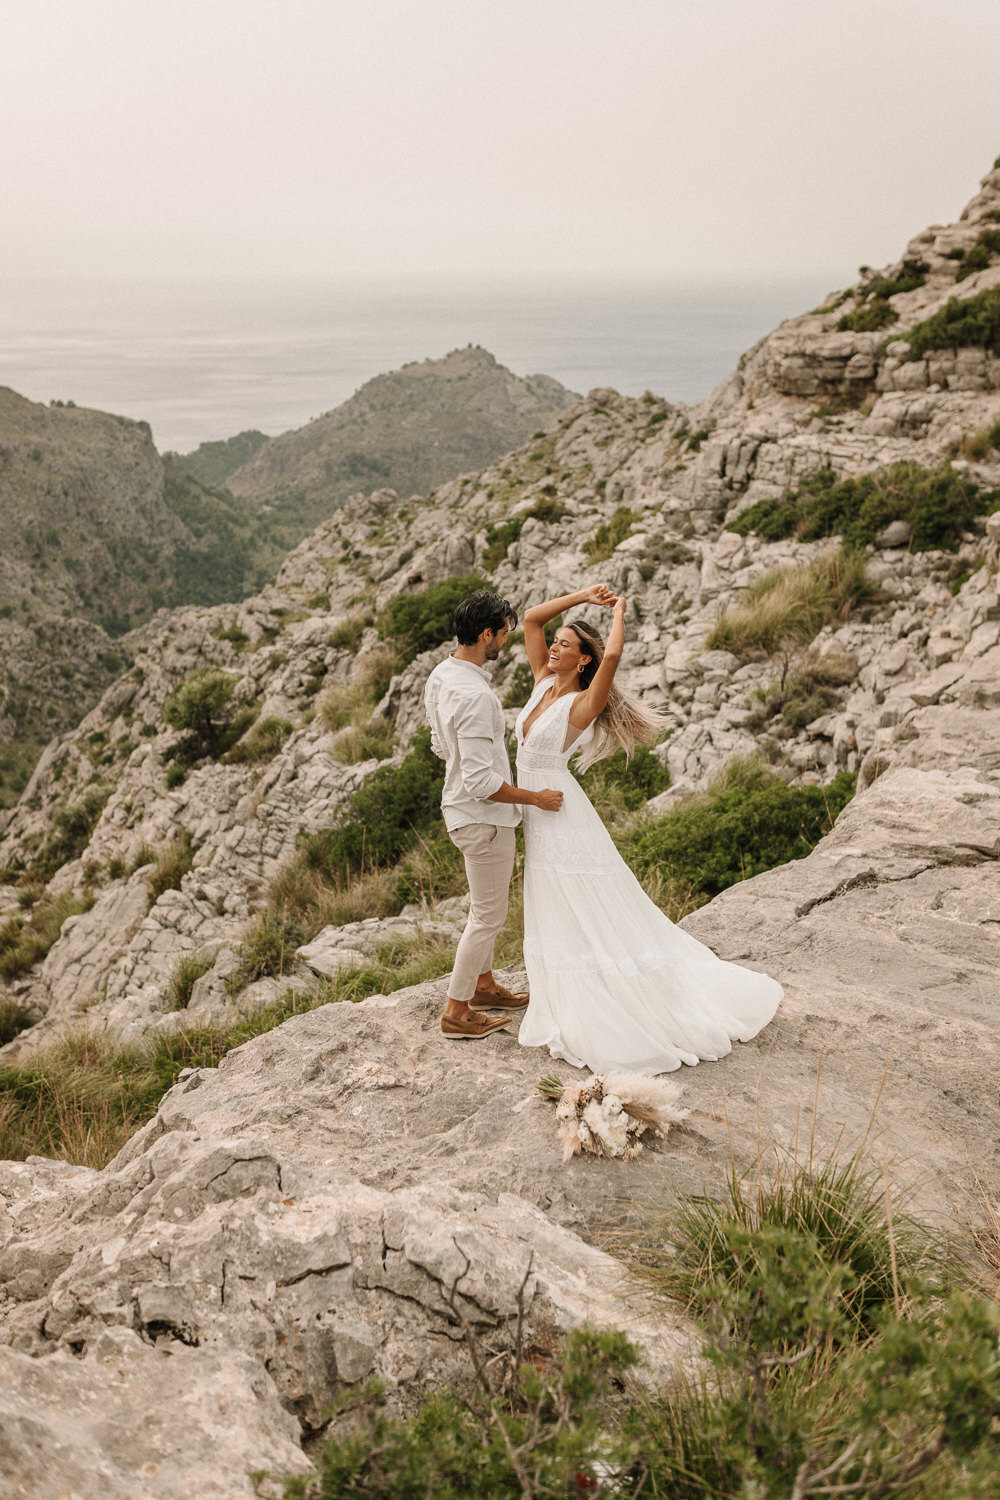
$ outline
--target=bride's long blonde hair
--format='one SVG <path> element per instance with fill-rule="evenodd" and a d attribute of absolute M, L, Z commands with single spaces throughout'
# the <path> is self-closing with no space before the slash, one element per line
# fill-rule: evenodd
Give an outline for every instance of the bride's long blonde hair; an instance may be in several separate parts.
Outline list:
<path fill-rule="evenodd" d="M 629 760 L 637 745 L 650 743 L 657 739 L 667 726 L 667 720 L 612 685 L 605 708 L 593 723 L 594 734 L 579 758 L 576 769 L 583 770 L 621 747 Z M 569 621 L 566 627 L 575 632 L 582 650 L 591 657 L 579 674 L 580 688 L 586 688 L 593 678 L 604 655 L 605 643 L 599 632 L 583 620 Z"/>

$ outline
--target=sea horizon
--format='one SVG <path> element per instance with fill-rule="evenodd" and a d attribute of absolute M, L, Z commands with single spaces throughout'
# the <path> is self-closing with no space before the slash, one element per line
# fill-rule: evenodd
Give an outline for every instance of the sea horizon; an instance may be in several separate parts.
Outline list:
<path fill-rule="evenodd" d="M 650 390 L 672 402 L 698 403 L 733 370 L 741 354 L 783 320 L 815 307 L 836 285 L 836 276 L 824 272 L 768 276 L 519 281 L 311 276 L 0 277 L 0 382 L 32 400 L 73 402 L 150 423 L 158 450 L 184 452 L 253 428 L 274 436 L 304 424 L 345 401 L 370 379 L 411 362 L 440 358 L 454 348 L 477 343 L 517 375 L 546 374 L 581 394 L 601 385 L 635 396 Z"/>

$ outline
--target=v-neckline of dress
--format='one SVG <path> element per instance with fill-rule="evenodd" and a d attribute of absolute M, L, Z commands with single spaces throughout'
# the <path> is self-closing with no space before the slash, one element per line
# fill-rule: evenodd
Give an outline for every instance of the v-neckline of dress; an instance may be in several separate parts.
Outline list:
<path fill-rule="evenodd" d="M 521 742 L 522 746 L 526 745 L 528 736 L 547 714 L 553 708 L 565 697 L 570 698 L 577 695 L 581 690 L 577 689 L 569 693 L 557 695 L 538 715 L 529 726 L 526 720 L 524 729 L 522 731 Z"/>

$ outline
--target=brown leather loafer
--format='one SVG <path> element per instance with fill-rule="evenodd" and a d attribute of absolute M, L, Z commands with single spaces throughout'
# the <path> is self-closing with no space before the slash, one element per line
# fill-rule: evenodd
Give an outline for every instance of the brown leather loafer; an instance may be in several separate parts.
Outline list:
<path fill-rule="evenodd" d="M 455 1039 L 475 1039 L 484 1037 L 509 1025 L 510 1017 L 491 1017 L 471 1015 L 461 1020 L 455 1020 L 448 1017 L 441 1017 L 440 1028 L 445 1036 Z"/>
<path fill-rule="evenodd" d="M 476 991 L 469 1002 L 470 1006 L 480 1009 L 506 1009 L 513 1010 L 522 1008 L 528 1004 L 529 998 L 529 991 L 512 992 L 503 985 L 498 984 L 494 991 Z"/>

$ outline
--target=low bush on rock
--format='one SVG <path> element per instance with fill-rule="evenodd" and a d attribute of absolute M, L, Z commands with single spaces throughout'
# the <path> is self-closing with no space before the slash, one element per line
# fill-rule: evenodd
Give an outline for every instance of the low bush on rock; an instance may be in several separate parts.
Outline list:
<path fill-rule="evenodd" d="M 619 1334 L 578 1328 L 559 1348 L 495 1347 L 460 1316 L 453 1286 L 449 1303 L 469 1353 L 469 1379 L 463 1391 L 428 1394 L 408 1419 L 388 1414 L 386 1389 L 378 1382 L 344 1397 L 333 1412 L 332 1435 L 315 1451 L 316 1475 L 285 1480 L 285 1500 L 458 1500 L 620 1495 L 678 1500 L 744 1500 L 752 1496 L 851 1494 L 870 1500 L 906 1495 L 919 1500 L 988 1500 L 996 1491 L 995 1421 L 1000 1395 L 1000 1308 L 972 1291 L 944 1258 L 934 1235 L 891 1206 L 883 1178 L 864 1172 L 856 1155 L 843 1165 L 832 1159 L 814 1169 L 793 1163 L 768 1180 L 759 1162 L 750 1181 L 731 1180 L 722 1200 L 685 1200 L 641 1229 L 638 1272 L 654 1296 L 683 1299 L 705 1336 L 703 1373 L 678 1378 L 667 1392 L 647 1393 L 628 1378 L 639 1353 Z"/>
<path fill-rule="evenodd" d="M 757 690 L 759 706 L 747 721 L 747 728 L 755 732 L 770 724 L 780 734 L 792 734 L 803 729 L 816 719 L 840 707 L 844 688 L 857 680 L 858 661 L 848 653 L 830 652 L 821 656 L 810 653 L 799 659 L 789 658 L 784 671 L 769 686 Z"/>
<path fill-rule="evenodd" d="M 240 709 L 234 697 L 237 678 L 217 668 L 199 668 L 175 688 L 164 703 L 163 717 L 172 728 L 186 732 L 185 737 L 173 751 L 173 759 L 190 762 L 206 757 L 219 759 L 245 733 L 256 716 L 257 709 L 246 704 Z"/>
<path fill-rule="evenodd" d="M 364 723 L 345 727 L 338 732 L 330 746 L 330 754 L 338 763 L 351 765 L 371 759 L 384 760 L 392 754 L 394 743 L 394 734 L 392 720 L 374 717 Z"/>
<path fill-rule="evenodd" d="M 867 577 L 867 560 L 863 552 L 844 550 L 822 554 L 804 567 L 777 569 L 763 576 L 747 590 L 744 603 L 724 610 L 707 638 L 707 650 L 727 650 L 744 659 L 762 653 L 770 655 L 787 644 L 811 642 L 824 626 L 843 623 L 854 611 L 879 599 L 879 592 Z"/>
<path fill-rule="evenodd" d="M 416 594 L 401 594 L 392 599 L 378 621 L 379 636 L 395 641 L 406 662 L 420 653 L 443 643 L 453 636 L 452 616 L 456 605 L 469 594 L 490 588 L 489 583 L 478 576 L 471 575 L 448 578 Z"/>
<path fill-rule="evenodd" d="M 992 287 L 970 298 L 951 298 L 929 318 L 913 327 L 906 336 L 915 358 L 921 358 L 932 350 L 947 349 L 954 350 L 964 347 L 982 347 L 995 353 L 1000 353 L 1000 287 Z"/>
<path fill-rule="evenodd" d="M 809 853 L 854 794 L 855 777 L 841 771 L 828 786 L 788 786 L 772 769 L 756 759 L 735 760 L 711 782 L 706 792 L 689 798 L 662 817 L 642 823 L 622 851 L 638 875 L 662 870 L 707 899 L 733 884 Z"/>
<path fill-rule="evenodd" d="M 52 821 L 52 832 L 33 863 L 32 874 L 41 879 L 47 878 L 63 865 L 79 857 L 83 852 L 111 794 L 112 786 L 104 784 L 95 784 L 86 788 L 80 798 L 56 808 Z"/>
<path fill-rule="evenodd" d="M 244 987 L 264 977 L 279 977 L 293 970 L 295 949 L 307 942 L 311 935 L 300 921 L 282 911 L 270 910 L 259 915 L 253 922 L 236 950 L 237 963 L 227 979 L 228 992 L 234 996 Z"/>
<path fill-rule="evenodd" d="M 153 903 L 167 890 L 180 888 L 183 877 L 192 867 L 194 851 L 191 834 L 185 830 L 155 855 L 153 868 L 146 877 Z"/>
<path fill-rule="evenodd" d="M 4 1046 L 33 1024 L 30 1014 L 19 1002 L 10 999 L 0 1000 L 0 1046 Z"/>
<path fill-rule="evenodd" d="M 286 719 L 274 715 L 255 723 L 250 732 L 235 744 L 225 755 L 225 760 L 229 763 L 257 764 L 273 760 L 293 731 L 293 725 Z"/>
<path fill-rule="evenodd" d="M 27 919 L 19 915 L 7 919 L 0 927 L 0 977 L 9 981 L 26 973 L 44 958 L 57 940 L 66 920 L 89 909 L 93 904 L 93 897 L 78 898 L 71 893 L 65 892 L 53 897 L 44 896 L 35 902 Z"/>
<path fill-rule="evenodd" d="M 167 992 L 171 1007 L 175 1011 L 185 1009 L 190 1002 L 195 983 L 214 966 L 214 956 L 194 952 L 184 954 L 175 965 L 171 973 L 167 988 Z"/>
<path fill-rule="evenodd" d="M 620 749 L 591 766 L 579 778 L 588 796 L 605 821 L 612 819 L 618 812 L 637 810 L 653 797 L 668 789 L 670 784 L 670 776 L 665 766 L 647 746 L 638 746 L 630 761 L 626 759 L 624 750 Z"/>
<path fill-rule="evenodd" d="M 743 536 L 753 532 L 770 541 L 793 535 L 807 542 L 839 534 L 848 548 L 867 547 L 893 521 L 902 520 L 911 526 L 911 550 L 955 550 L 977 519 L 1000 507 L 1000 490 L 983 490 L 976 480 L 946 462 L 932 471 L 913 461 L 902 460 L 886 468 L 850 478 L 841 478 L 829 467 L 808 478 L 799 489 L 780 499 L 760 500 L 727 524 L 727 529 Z"/>
<path fill-rule="evenodd" d="M 308 863 L 336 877 L 344 877 L 395 861 L 417 838 L 421 831 L 435 829 L 440 821 L 440 802 L 445 766 L 431 751 L 429 729 L 421 728 L 414 737 L 411 750 L 401 764 L 384 766 L 373 773 L 347 800 L 338 826 L 303 839 L 302 846 Z"/>
<path fill-rule="evenodd" d="M 963 252 L 956 271 L 956 282 L 960 282 L 976 272 L 986 269 L 991 265 L 995 256 L 1000 255 L 1000 228 L 987 227 L 981 231 L 976 241 Z"/>
<path fill-rule="evenodd" d="M 639 516 L 627 507 L 619 506 L 615 511 L 610 521 L 599 526 L 593 538 L 583 543 L 583 549 L 589 557 L 591 564 L 602 562 L 610 558 L 616 547 L 630 535 Z"/>

